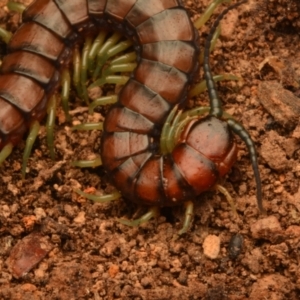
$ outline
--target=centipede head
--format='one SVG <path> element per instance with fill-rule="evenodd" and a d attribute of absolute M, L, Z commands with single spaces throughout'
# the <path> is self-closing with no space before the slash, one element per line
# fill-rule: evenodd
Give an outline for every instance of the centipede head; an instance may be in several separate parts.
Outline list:
<path fill-rule="evenodd" d="M 217 183 L 220 178 L 225 176 L 230 170 L 232 166 L 237 160 L 237 147 L 233 136 L 227 122 L 221 120 L 213 116 L 209 116 L 202 118 L 191 121 L 191 122 L 182 133 L 178 144 L 173 151 L 173 156 L 178 157 L 179 148 L 185 163 L 183 167 L 186 180 L 193 186 L 196 194 L 198 194 L 211 188 Z"/>

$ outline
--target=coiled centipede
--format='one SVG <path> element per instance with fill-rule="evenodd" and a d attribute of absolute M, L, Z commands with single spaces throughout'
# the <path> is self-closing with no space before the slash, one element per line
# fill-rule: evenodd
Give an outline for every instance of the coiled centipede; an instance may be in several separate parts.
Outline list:
<path fill-rule="evenodd" d="M 193 206 L 191 199 L 215 186 L 220 178 L 226 175 L 236 160 L 237 150 L 232 131 L 241 137 L 246 143 L 249 150 L 257 184 L 258 207 L 262 210 L 260 181 L 254 145 L 249 135 L 241 125 L 223 112 L 221 102 L 218 97 L 208 62 L 209 50 L 212 37 L 221 19 L 227 11 L 246 1 L 232 5 L 218 17 L 207 39 L 204 58 L 204 69 L 210 100 L 210 109 L 181 113 L 186 101 L 188 89 L 198 68 L 198 56 L 197 33 L 186 11 L 179 0 L 56 0 L 35 0 L 23 13 L 23 23 L 13 36 L 9 43 L 9 54 L 5 57 L 1 68 L 0 87 L 0 148 L 17 144 L 24 134 L 31 127 L 33 122 L 41 120 L 46 113 L 47 103 L 59 83 L 62 66 L 68 62 L 74 44 L 81 42 L 85 34 L 101 27 L 112 28 L 133 41 L 138 56 L 136 68 L 106 116 L 101 141 L 101 157 L 104 168 L 109 172 L 113 183 L 123 196 L 135 202 L 153 206 L 148 215 L 133 222 L 123 222 L 129 225 L 137 224 L 154 215 L 157 207 L 178 205 L 183 203 L 187 205 L 186 221 L 181 232 L 185 232 L 189 224 Z M 170 138 L 160 137 L 162 131 L 166 133 L 168 128 L 175 134 Z"/>

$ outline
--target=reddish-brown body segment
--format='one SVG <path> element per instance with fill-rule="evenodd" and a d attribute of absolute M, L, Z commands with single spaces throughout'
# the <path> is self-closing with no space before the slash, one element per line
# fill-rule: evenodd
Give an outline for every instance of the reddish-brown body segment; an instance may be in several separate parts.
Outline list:
<path fill-rule="evenodd" d="M 62 64 L 69 61 L 71 50 L 75 43 L 81 42 L 86 32 L 91 29 L 106 27 L 120 31 L 134 42 L 138 56 L 138 65 L 131 77 L 119 95 L 118 101 L 109 111 L 105 120 L 101 146 L 101 155 L 104 167 L 111 175 L 112 181 L 122 194 L 133 201 L 149 205 L 164 206 L 177 205 L 198 195 L 214 186 L 218 179 L 227 173 L 236 159 L 236 145 L 226 123 L 214 117 L 208 117 L 188 125 L 189 130 L 184 130 L 172 153 L 162 156 L 159 151 L 159 138 L 162 127 L 168 115 L 176 104 L 184 105 L 188 88 L 198 67 L 198 57 L 197 34 L 186 11 L 179 0 L 55 0 L 37 0 L 25 10 L 23 16 L 24 24 L 16 31 L 8 46 L 10 54 L 4 59 L 0 79 L 0 148 L 10 142 L 16 144 L 33 121 L 41 119 L 46 111 L 46 104 L 59 81 L 59 74 Z M 10 121 L 6 121 L 4 112 L 10 115 Z"/>

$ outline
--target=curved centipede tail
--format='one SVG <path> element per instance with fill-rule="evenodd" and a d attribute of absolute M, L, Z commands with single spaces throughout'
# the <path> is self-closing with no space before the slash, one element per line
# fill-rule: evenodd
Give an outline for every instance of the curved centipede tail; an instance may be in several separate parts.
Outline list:
<path fill-rule="evenodd" d="M 227 121 L 227 122 L 233 132 L 236 134 L 243 140 L 247 147 L 250 154 L 251 163 L 254 173 L 254 175 L 256 183 L 257 203 L 259 209 L 263 214 L 265 211 L 262 204 L 262 188 L 260 174 L 258 166 L 257 157 L 257 156 L 254 144 L 250 136 L 243 126 L 236 121 L 230 118 Z"/>
<path fill-rule="evenodd" d="M 205 42 L 204 57 L 204 74 L 207 85 L 209 97 L 210 99 L 210 105 L 211 109 L 209 114 L 216 117 L 221 117 L 223 113 L 221 100 L 220 99 L 218 95 L 216 87 L 213 79 L 211 70 L 209 62 L 209 53 L 213 36 L 220 22 L 225 15 L 231 10 L 246 2 L 247 2 L 247 0 L 243 0 L 243 1 L 237 3 L 230 6 L 223 11 L 218 17 L 213 24 Z"/>

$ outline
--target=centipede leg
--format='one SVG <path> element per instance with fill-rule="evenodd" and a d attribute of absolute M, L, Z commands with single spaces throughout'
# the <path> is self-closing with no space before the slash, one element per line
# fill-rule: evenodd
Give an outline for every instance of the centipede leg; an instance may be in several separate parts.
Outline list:
<path fill-rule="evenodd" d="M 109 63 L 112 65 L 119 64 L 128 63 L 136 61 L 137 57 L 136 52 L 129 52 L 131 53 L 127 53 L 120 56 L 114 59 Z"/>
<path fill-rule="evenodd" d="M 232 1 L 230 0 L 215 0 L 211 2 L 204 12 L 194 23 L 195 28 L 200 29 L 209 19 L 217 7 L 219 5 L 223 3 L 229 3 Z"/>
<path fill-rule="evenodd" d="M 71 118 L 69 112 L 69 100 L 71 85 L 71 81 L 70 74 L 69 70 L 65 68 L 62 72 L 61 79 L 61 97 L 62 105 L 65 115 L 67 121 L 70 122 L 71 120 Z"/>
<path fill-rule="evenodd" d="M 230 205 L 233 213 L 237 216 L 236 206 L 235 205 L 233 199 L 230 194 L 225 187 L 222 186 L 218 184 L 216 184 L 215 187 L 215 189 L 219 191 L 221 193 L 226 197 L 227 201 Z"/>
<path fill-rule="evenodd" d="M 124 72 L 131 72 L 136 68 L 137 64 L 135 61 L 135 63 L 131 63 L 127 62 L 129 63 L 117 64 L 110 64 L 110 66 L 104 71 L 103 75 L 106 76 L 107 76 L 113 73 Z"/>
<path fill-rule="evenodd" d="M 175 143 L 174 139 L 175 133 L 176 128 L 179 122 L 180 118 L 182 114 L 182 110 L 179 110 L 176 114 L 172 122 L 172 124 L 169 131 L 167 132 L 166 143 L 167 152 L 169 153 L 173 150 Z"/>
<path fill-rule="evenodd" d="M 81 59 L 79 49 L 77 45 L 76 45 L 73 52 L 73 79 L 72 77 L 73 84 L 79 97 L 82 97 L 83 93 L 82 88 L 80 82 L 81 82 L 80 79 L 81 63 Z"/>
<path fill-rule="evenodd" d="M 118 98 L 118 96 L 116 95 L 109 95 L 111 96 L 107 96 L 101 97 L 93 101 L 89 106 L 89 113 L 92 114 L 92 113 L 97 106 L 101 106 L 109 104 L 113 104 L 117 102 Z"/>
<path fill-rule="evenodd" d="M 0 167 L 5 160 L 12 152 L 13 148 L 13 144 L 12 143 L 8 143 L 10 144 L 5 145 L 0 152 Z"/>
<path fill-rule="evenodd" d="M 40 128 L 40 123 L 37 121 L 35 121 L 31 124 L 29 134 L 26 140 L 26 143 L 23 155 L 23 159 L 21 171 L 22 177 L 25 178 L 25 174 L 28 161 L 34 143 L 36 139 Z"/>
<path fill-rule="evenodd" d="M 9 10 L 12 11 L 16 12 L 21 14 L 26 8 L 27 7 L 23 4 L 11 1 L 8 1 L 6 5 Z"/>
<path fill-rule="evenodd" d="M 107 57 L 106 55 L 108 50 L 114 46 L 122 37 L 123 36 L 119 33 L 115 33 L 108 39 L 107 39 L 103 46 L 102 46 L 97 54 L 97 64 L 92 76 L 94 80 L 99 77 L 101 70 L 104 64 L 107 59 Z"/>
<path fill-rule="evenodd" d="M 166 120 L 162 129 L 162 131 L 160 141 L 160 150 L 162 154 L 164 154 L 168 153 L 167 139 L 168 133 L 169 132 L 172 125 L 173 120 L 178 110 L 178 105 L 176 105 L 169 114 Z"/>
<path fill-rule="evenodd" d="M 93 72 L 95 68 L 95 59 L 100 49 L 104 42 L 107 35 L 107 31 L 101 31 L 95 39 L 92 45 L 88 55 L 88 68 L 89 72 Z"/>
<path fill-rule="evenodd" d="M 183 225 L 181 229 L 178 233 L 178 235 L 181 235 L 187 232 L 190 227 L 191 223 L 193 219 L 194 211 L 194 205 L 193 201 L 186 201 L 184 204 L 186 209 L 185 212 L 184 218 Z"/>
<path fill-rule="evenodd" d="M 54 133 L 55 117 L 57 101 L 55 94 L 49 100 L 47 111 L 48 115 L 47 116 L 46 128 L 47 136 L 47 143 L 50 154 L 51 159 L 53 160 L 55 159 L 54 144 Z"/>
<path fill-rule="evenodd" d="M 140 217 L 140 218 L 133 220 L 118 219 L 119 222 L 125 225 L 133 227 L 137 227 L 142 224 L 147 222 L 151 219 L 158 216 L 159 214 L 159 208 L 155 206 L 151 207 L 150 207 L 149 211 Z"/>
<path fill-rule="evenodd" d="M 85 131 L 94 130 L 103 130 L 103 122 L 100 122 L 96 123 L 85 123 L 76 125 L 71 128 L 73 130 L 87 130 Z"/>
<path fill-rule="evenodd" d="M 84 160 L 72 161 L 71 164 L 73 166 L 83 168 L 94 168 L 102 165 L 102 161 L 100 157 L 98 157 L 92 160 Z"/>
<path fill-rule="evenodd" d="M 206 80 L 203 80 L 192 88 L 189 92 L 189 97 L 193 97 L 197 95 L 198 95 L 206 90 L 207 90 Z M 239 81 L 243 79 L 233 74 L 219 74 L 221 75 L 217 75 L 213 76 L 213 77 L 214 82 L 225 81 L 223 80 L 229 81 L 233 80 L 234 81 Z"/>
<path fill-rule="evenodd" d="M 116 84 L 125 85 L 129 79 L 129 76 L 115 75 L 107 75 L 109 76 L 102 77 L 97 80 L 88 87 L 89 89 L 95 87 L 99 86 L 103 86 L 105 84 Z"/>
<path fill-rule="evenodd" d="M 3 42 L 7 44 L 8 44 L 12 36 L 12 33 L 0 27 L 0 37 Z"/>
<path fill-rule="evenodd" d="M 121 194 L 116 190 L 109 194 L 103 195 L 102 196 L 92 195 L 84 192 L 80 190 L 75 190 L 75 192 L 84 197 L 95 202 L 102 203 L 110 202 L 119 199 L 121 196 Z"/>
<path fill-rule="evenodd" d="M 82 95 L 86 103 L 89 104 L 89 98 L 86 85 L 87 83 L 88 63 L 88 56 L 92 45 L 92 41 L 91 37 L 87 37 L 85 41 L 82 53 L 80 76 L 80 82 L 82 93 Z"/>

